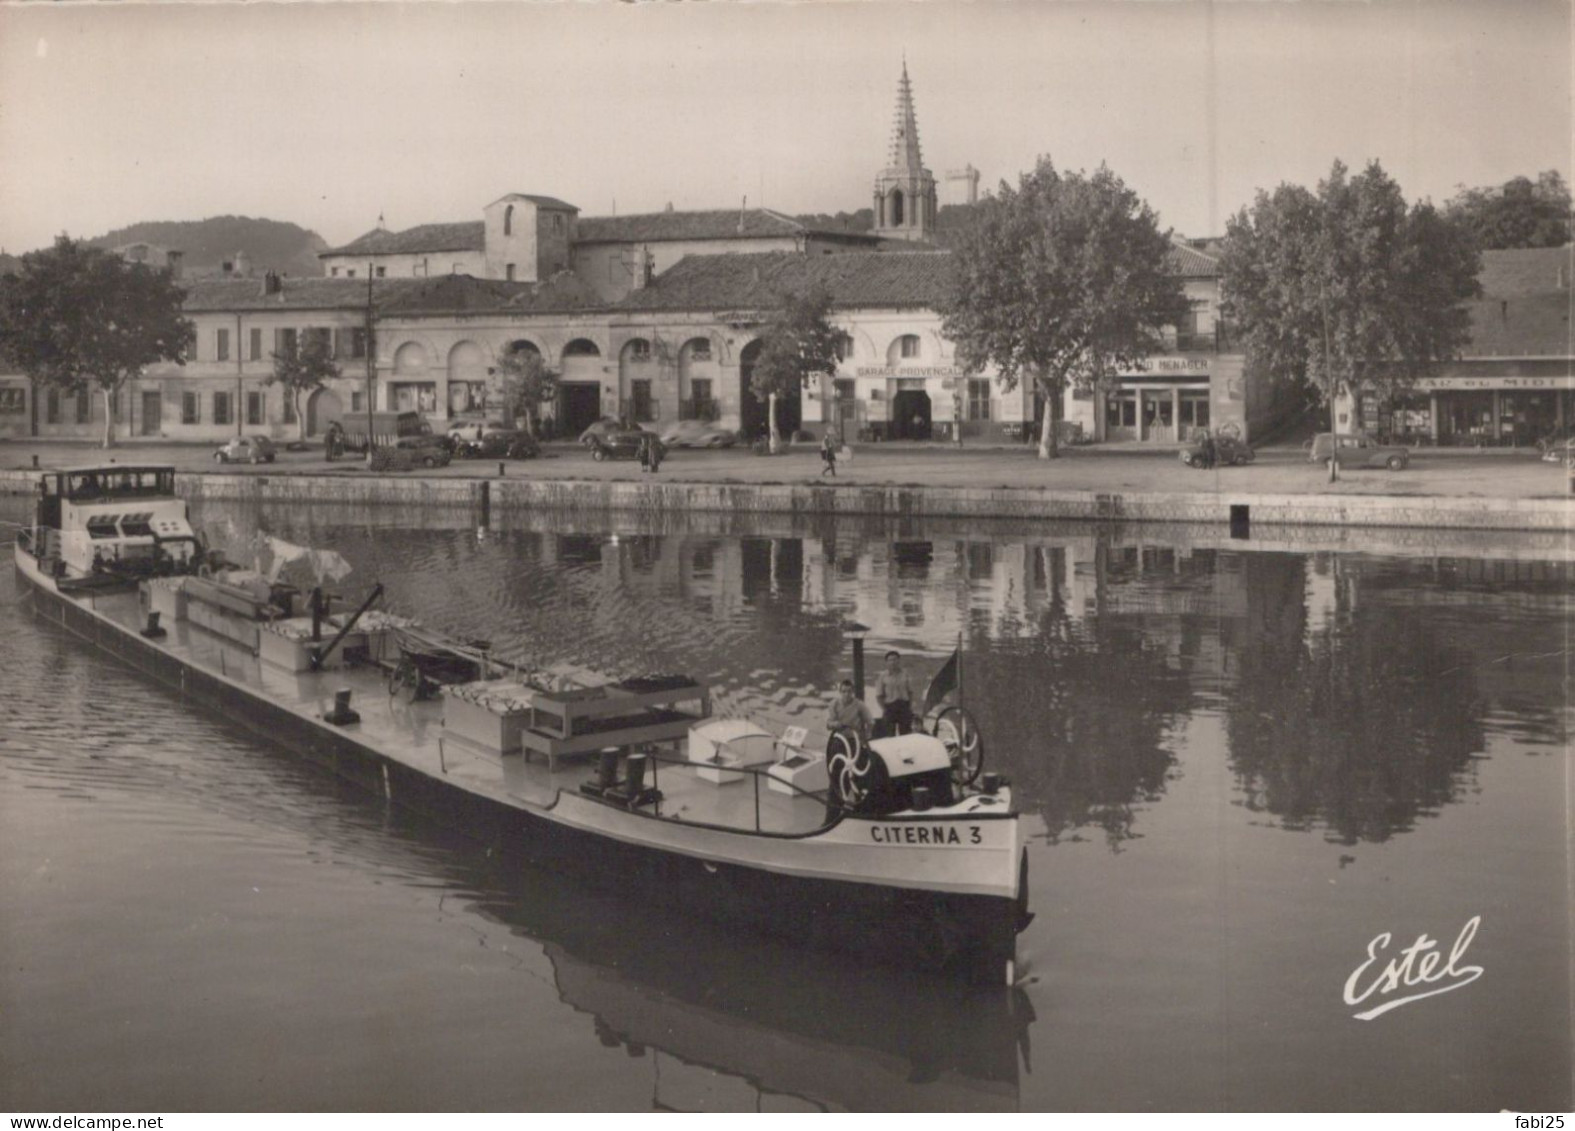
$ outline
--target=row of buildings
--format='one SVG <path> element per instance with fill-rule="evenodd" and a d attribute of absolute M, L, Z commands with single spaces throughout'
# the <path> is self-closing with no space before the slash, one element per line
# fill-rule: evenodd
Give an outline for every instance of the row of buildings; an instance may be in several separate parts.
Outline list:
<path fill-rule="evenodd" d="M 1002 388 L 993 372 L 964 373 L 940 327 L 950 254 L 936 239 L 937 183 L 922 161 L 911 84 L 903 68 L 888 159 L 874 180 L 872 232 L 820 230 L 767 208 L 583 218 L 572 204 L 547 196 L 512 192 L 484 207 L 479 221 L 431 224 L 393 233 L 380 226 L 349 244 L 322 253 L 322 277 L 252 276 L 240 262 L 225 277 L 188 280 L 185 309 L 197 332 L 189 362 L 148 368 L 112 405 L 122 436 L 209 441 L 242 432 L 319 436 L 333 420 L 373 409 L 423 411 L 438 428 L 453 420 L 485 416 L 498 399 L 497 362 L 511 350 L 535 351 L 562 375 L 554 426 L 568 434 L 605 415 L 655 423 L 699 417 L 756 435 L 767 430 L 766 406 L 749 388 L 764 322 L 782 295 L 818 284 L 830 291 L 843 343 L 836 372 L 778 405 L 780 427 L 872 439 L 1027 439 L 1044 409 L 1032 387 Z M 1402 429 L 1439 442 L 1525 442 L 1575 421 L 1575 379 L 1569 342 L 1569 248 L 1546 251 L 1490 253 L 1469 355 L 1422 385 L 1397 419 Z M 1232 425 L 1250 440 L 1291 411 L 1279 389 L 1252 377 L 1221 316 L 1217 241 L 1177 239 L 1170 260 L 1192 306 L 1184 324 L 1167 329 L 1166 349 L 1104 391 L 1069 390 L 1061 416 L 1090 440 L 1178 443 L 1197 429 Z M 34 394 L 25 377 L 0 375 L 0 436 L 93 437 L 103 432 L 102 397 Z M 300 411 L 271 377 L 274 353 L 288 342 L 316 336 L 331 345 L 343 375 L 307 397 Z M 1337 405 L 1341 428 L 1367 424 L 1375 406 Z"/>

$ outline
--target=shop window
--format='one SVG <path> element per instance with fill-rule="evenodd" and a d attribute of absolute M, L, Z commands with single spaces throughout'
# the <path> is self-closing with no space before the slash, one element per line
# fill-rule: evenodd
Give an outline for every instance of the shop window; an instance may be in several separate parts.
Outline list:
<path fill-rule="evenodd" d="M 200 410 L 200 399 L 198 393 L 191 391 L 186 391 L 181 393 L 181 424 L 191 425 L 199 423 L 201 419 Z"/>
<path fill-rule="evenodd" d="M 213 423 L 221 425 L 233 423 L 231 412 L 231 394 L 227 392 L 217 392 L 213 393 Z"/>
<path fill-rule="evenodd" d="M 987 379 L 969 379 L 967 383 L 967 421 L 987 421 L 991 419 L 991 382 Z"/>
<path fill-rule="evenodd" d="M 1124 392 L 1108 397 L 1106 401 L 1106 426 L 1110 428 L 1135 428 L 1137 421 L 1136 395 L 1131 392 Z"/>

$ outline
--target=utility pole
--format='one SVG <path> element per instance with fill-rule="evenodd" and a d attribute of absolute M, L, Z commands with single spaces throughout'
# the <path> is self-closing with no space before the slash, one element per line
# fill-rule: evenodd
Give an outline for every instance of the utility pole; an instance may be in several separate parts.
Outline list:
<path fill-rule="evenodd" d="M 375 395 L 375 355 L 373 295 L 373 263 L 369 260 L 367 271 L 367 297 L 365 319 L 367 446 L 366 458 L 368 466 L 371 465 L 374 447 L 373 423 L 375 419 L 373 415 Z"/>

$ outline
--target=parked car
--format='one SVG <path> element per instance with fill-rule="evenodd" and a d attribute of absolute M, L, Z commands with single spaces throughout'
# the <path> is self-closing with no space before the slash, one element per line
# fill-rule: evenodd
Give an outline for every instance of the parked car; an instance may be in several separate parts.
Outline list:
<path fill-rule="evenodd" d="M 500 431 L 512 432 L 517 430 L 513 425 L 501 420 L 476 421 L 471 420 L 452 423 L 448 430 L 447 434 L 457 447 L 461 444 L 480 440 L 487 432 Z"/>
<path fill-rule="evenodd" d="M 737 439 L 736 433 L 706 421 L 692 420 L 681 420 L 670 423 L 658 433 L 661 443 L 669 447 L 690 448 L 723 448 L 733 446 Z"/>
<path fill-rule="evenodd" d="M 489 429 L 483 431 L 479 439 L 462 439 L 457 442 L 455 454 L 460 458 L 515 459 L 528 459 L 537 457 L 540 453 L 540 445 L 528 432 L 515 429 Z"/>
<path fill-rule="evenodd" d="M 656 429 L 642 425 L 626 425 L 614 417 L 602 417 L 583 430 L 579 437 L 580 443 L 588 447 L 592 446 L 593 440 L 598 437 L 604 437 L 614 433 L 629 431 L 635 432 L 646 431 L 654 432 Z"/>
<path fill-rule="evenodd" d="M 1229 466 L 1252 463 L 1255 457 L 1253 449 L 1237 437 L 1226 434 L 1212 436 L 1214 448 L 1214 465 L 1219 466 Z M 1200 435 L 1180 451 L 1180 459 L 1186 466 L 1200 468 L 1208 466 L 1205 458 L 1204 437 Z"/>
<path fill-rule="evenodd" d="M 417 467 L 432 468 L 445 466 L 452 461 L 447 449 L 439 445 L 409 446 L 396 444 L 373 449 L 370 465 L 373 471 L 409 471 Z"/>
<path fill-rule="evenodd" d="M 1561 463 L 1567 466 L 1575 466 L 1575 438 L 1563 440 L 1540 442 L 1541 458 L 1544 462 L 1555 463 Z"/>
<path fill-rule="evenodd" d="M 454 452 L 454 441 L 446 434 L 437 434 L 429 432 L 403 436 L 396 439 L 391 447 L 423 453 L 437 452 L 443 454 L 442 464 L 448 463 Z M 418 462 L 422 462 L 422 457 L 418 455 Z"/>
<path fill-rule="evenodd" d="M 1402 470 L 1409 464 L 1410 450 L 1402 445 L 1382 444 L 1366 433 L 1337 434 L 1321 433 L 1314 437 L 1309 447 L 1310 459 L 1314 462 L 1326 462 L 1332 458 L 1342 467 L 1386 467 L 1392 470 Z"/>
<path fill-rule="evenodd" d="M 600 461 L 611 459 L 638 459 L 642 441 L 649 437 L 658 447 L 659 454 L 665 455 L 665 445 L 651 433 L 639 428 L 633 428 L 592 435 L 589 442 L 593 459 Z"/>
<path fill-rule="evenodd" d="M 255 464 L 262 463 L 271 463 L 275 461 L 277 452 L 276 446 L 269 438 L 259 435 L 233 437 L 214 452 L 214 460 L 219 463 L 242 462 Z"/>

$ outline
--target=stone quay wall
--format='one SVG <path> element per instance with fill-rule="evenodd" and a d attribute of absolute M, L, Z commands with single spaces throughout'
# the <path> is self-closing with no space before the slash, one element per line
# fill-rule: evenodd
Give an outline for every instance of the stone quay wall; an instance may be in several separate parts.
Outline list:
<path fill-rule="evenodd" d="M 1575 503 L 1566 498 L 1519 499 L 1428 496 L 1155 492 L 1115 494 L 1035 488 L 791 483 L 750 484 L 715 482 L 426 477 L 412 475 L 207 473 L 180 475 L 179 488 L 188 499 L 208 501 L 251 501 L 275 504 L 314 503 L 579 511 L 616 511 L 674 515 L 691 512 L 869 516 L 906 519 L 951 518 L 1280 526 L 1398 527 L 1538 531 L 1575 531 Z M 0 494 L 33 494 L 37 489 L 37 471 L 0 471 Z"/>

